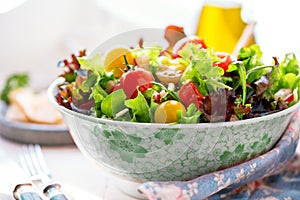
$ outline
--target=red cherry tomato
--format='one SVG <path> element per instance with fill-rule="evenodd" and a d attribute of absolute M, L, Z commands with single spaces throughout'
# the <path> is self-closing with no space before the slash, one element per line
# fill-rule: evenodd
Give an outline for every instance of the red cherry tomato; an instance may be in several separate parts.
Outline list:
<path fill-rule="evenodd" d="M 113 91 L 120 89 L 123 89 L 128 99 L 132 98 L 131 99 L 136 97 L 138 93 L 137 88 L 142 92 L 152 87 L 152 82 L 154 81 L 154 77 L 153 76 L 150 72 L 145 70 L 141 68 L 134 68 L 123 74 L 120 79 L 120 83 L 114 87 Z"/>
<path fill-rule="evenodd" d="M 191 104 L 192 104 L 193 102 L 199 111 L 201 104 L 202 106 L 202 100 L 204 97 L 200 92 L 196 85 L 191 81 L 184 83 L 179 90 L 178 94 L 180 99 L 181 99 L 185 106 L 187 107 Z"/>
<path fill-rule="evenodd" d="M 222 60 L 221 61 L 213 63 L 214 66 L 217 66 L 221 68 L 226 72 L 226 71 L 228 68 L 228 67 L 232 62 L 232 58 L 230 54 L 225 52 L 216 52 L 217 56 L 218 57 Z"/>

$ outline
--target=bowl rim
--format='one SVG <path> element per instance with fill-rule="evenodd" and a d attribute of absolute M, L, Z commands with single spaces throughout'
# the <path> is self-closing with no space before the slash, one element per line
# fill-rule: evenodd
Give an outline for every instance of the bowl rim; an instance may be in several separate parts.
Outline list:
<path fill-rule="evenodd" d="M 195 125 L 197 128 L 206 127 L 225 127 L 238 126 L 244 124 L 251 124 L 272 119 L 281 116 L 293 113 L 300 108 L 300 101 L 288 108 L 274 113 L 259 117 L 247 119 L 236 121 L 222 122 L 208 123 L 186 124 L 175 124 L 153 123 L 134 122 L 126 121 L 120 121 L 98 118 L 80 113 L 69 109 L 62 106 L 57 103 L 55 96 L 56 92 L 59 88 L 57 86 L 65 81 L 64 77 L 59 77 L 52 82 L 49 86 L 47 91 L 48 97 L 51 103 L 61 112 L 66 113 L 70 115 L 74 115 L 79 118 L 95 123 L 115 125 L 132 126 L 136 126 L 162 128 L 195 128 Z"/>

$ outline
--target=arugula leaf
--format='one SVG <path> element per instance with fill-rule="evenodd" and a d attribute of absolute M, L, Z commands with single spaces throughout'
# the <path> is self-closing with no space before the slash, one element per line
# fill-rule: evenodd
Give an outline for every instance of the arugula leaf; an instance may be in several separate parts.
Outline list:
<path fill-rule="evenodd" d="M 242 105 L 245 105 L 246 101 L 247 91 L 246 78 L 247 78 L 246 74 L 246 70 L 242 62 L 239 62 L 237 63 L 238 67 L 237 69 L 239 74 L 242 87 Z"/>
<path fill-rule="evenodd" d="M 126 106 L 131 109 L 132 114 L 132 118 L 131 121 L 136 122 L 144 122 L 148 123 L 151 122 L 151 115 L 149 106 L 146 100 L 140 91 L 138 91 L 138 94 L 136 98 L 127 100 L 125 102 L 125 106 Z"/>
<path fill-rule="evenodd" d="M 28 74 L 24 74 L 26 73 L 22 74 L 13 74 L 8 77 L 5 84 L 3 89 L 2 90 L 0 94 L 0 99 L 4 101 L 7 104 L 11 103 L 10 102 L 9 95 L 10 91 L 17 88 L 26 87 L 29 83 L 29 78 Z"/>

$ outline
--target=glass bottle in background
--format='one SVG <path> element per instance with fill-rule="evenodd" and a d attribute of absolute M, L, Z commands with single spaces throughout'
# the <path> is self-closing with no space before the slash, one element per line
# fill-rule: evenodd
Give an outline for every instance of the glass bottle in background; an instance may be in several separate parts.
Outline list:
<path fill-rule="evenodd" d="M 200 16 L 196 34 L 202 39 L 204 40 L 208 47 L 212 47 L 216 51 L 222 51 L 232 53 L 242 34 L 247 25 L 242 19 L 241 14 L 241 2 L 238 0 L 206 0 L 203 5 Z M 253 36 L 249 41 L 246 46 L 255 43 Z"/>

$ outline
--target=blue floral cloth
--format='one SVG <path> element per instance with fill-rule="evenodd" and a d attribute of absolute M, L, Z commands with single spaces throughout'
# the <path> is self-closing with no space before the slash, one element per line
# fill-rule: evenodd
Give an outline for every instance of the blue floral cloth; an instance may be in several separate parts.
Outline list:
<path fill-rule="evenodd" d="M 178 181 L 166 182 L 147 182 L 140 185 L 139 190 L 145 197 L 151 200 L 199 200 L 203 199 L 212 200 L 242 199 L 240 200 L 269 199 L 278 199 L 283 200 L 300 199 L 300 157 L 294 154 L 299 141 L 300 121 L 300 111 L 297 111 L 285 132 L 280 140 L 273 149 L 266 153 L 240 165 L 204 175 L 192 180 L 183 182 Z"/>

